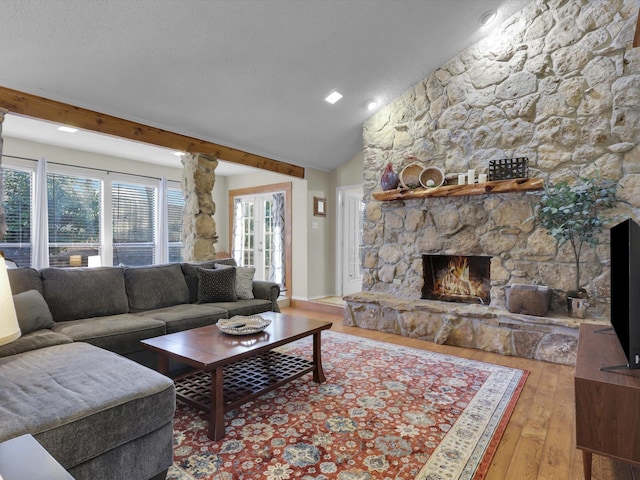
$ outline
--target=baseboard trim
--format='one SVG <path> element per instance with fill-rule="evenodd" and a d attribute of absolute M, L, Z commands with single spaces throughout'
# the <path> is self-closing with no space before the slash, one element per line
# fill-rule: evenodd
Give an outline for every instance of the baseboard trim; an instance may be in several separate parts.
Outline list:
<path fill-rule="evenodd" d="M 317 303 L 312 301 L 299 300 L 291 298 L 290 301 L 290 306 L 294 308 L 298 308 L 306 310 L 314 311 L 323 313 L 342 314 L 345 308 L 339 306 L 335 306 L 326 304 Z"/>

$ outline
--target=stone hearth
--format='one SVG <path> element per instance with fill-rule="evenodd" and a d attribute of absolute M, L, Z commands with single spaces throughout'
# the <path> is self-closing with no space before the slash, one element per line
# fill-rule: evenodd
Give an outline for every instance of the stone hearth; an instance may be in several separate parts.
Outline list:
<path fill-rule="evenodd" d="M 578 320 L 565 316 L 557 315 L 541 317 L 515 314 L 499 308 L 481 305 L 401 298 L 389 295 L 363 292 L 346 296 L 347 305 L 344 311 L 344 324 L 431 341 L 435 343 L 483 350 L 502 354 L 571 365 L 575 363 L 578 338 Z M 594 320 L 593 323 L 601 323 L 607 327 L 607 322 Z"/>

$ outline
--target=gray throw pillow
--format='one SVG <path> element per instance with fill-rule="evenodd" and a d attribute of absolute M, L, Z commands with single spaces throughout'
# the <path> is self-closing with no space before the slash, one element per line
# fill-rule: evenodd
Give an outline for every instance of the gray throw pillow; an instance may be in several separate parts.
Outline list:
<path fill-rule="evenodd" d="M 215 268 L 215 261 L 211 260 L 212 261 L 200 262 L 193 262 L 191 263 L 185 262 L 181 264 L 182 269 L 189 292 L 189 303 L 196 303 L 198 300 L 198 268 L 213 269 Z"/>
<path fill-rule="evenodd" d="M 238 299 L 254 299 L 253 290 L 253 280 L 255 273 L 255 267 L 236 267 L 236 291 Z"/>
<path fill-rule="evenodd" d="M 13 299 L 18 321 L 22 334 L 25 335 L 34 331 L 42 329 L 50 328 L 55 325 L 49 308 L 41 293 L 36 290 L 30 290 L 13 295 Z"/>
<path fill-rule="evenodd" d="M 233 302 L 237 301 L 237 297 L 235 285 L 236 283 L 236 271 L 234 267 L 228 267 L 226 268 L 220 268 L 212 269 L 198 268 L 198 303 L 229 302 Z"/>

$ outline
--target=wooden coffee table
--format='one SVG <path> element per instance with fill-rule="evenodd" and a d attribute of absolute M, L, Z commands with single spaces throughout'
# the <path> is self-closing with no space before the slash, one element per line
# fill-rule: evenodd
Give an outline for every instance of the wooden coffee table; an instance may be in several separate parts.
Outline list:
<path fill-rule="evenodd" d="M 272 312 L 260 314 L 263 318 L 268 318 L 273 321 L 265 330 L 257 334 L 238 336 L 223 333 L 213 325 L 148 339 L 141 342 L 144 346 L 158 353 L 159 371 L 169 375 L 169 360 L 174 359 L 196 369 L 175 379 L 177 398 L 209 413 L 209 423 L 208 436 L 213 440 L 220 440 L 225 436 L 224 413 L 309 372 L 313 372 L 313 381 L 323 383 L 325 379 L 321 361 L 321 331 L 331 328 L 331 322 L 322 321 Z M 274 351 L 278 347 L 311 335 L 313 339 L 312 361 Z"/>

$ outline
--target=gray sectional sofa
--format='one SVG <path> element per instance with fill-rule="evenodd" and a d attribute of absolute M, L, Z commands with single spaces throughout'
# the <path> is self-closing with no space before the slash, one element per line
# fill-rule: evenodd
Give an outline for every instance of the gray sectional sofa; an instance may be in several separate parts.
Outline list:
<path fill-rule="evenodd" d="M 39 271 L 29 268 L 9 270 L 9 277 L 23 336 L 0 348 L 0 442 L 29 432 L 77 479 L 140 480 L 164 478 L 173 456 L 172 422 L 175 406 L 175 392 L 172 380 L 149 368 L 155 365 L 155 355 L 141 347 L 140 340 L 156 336 L 215 323 L 219 319 L 279 310 L 277 301 L 280 291 L 276 283 L 251 281 L 252 275 L 230 259 L 198 264 L 190 263 L 138 267 L 48 268 Z"/>

